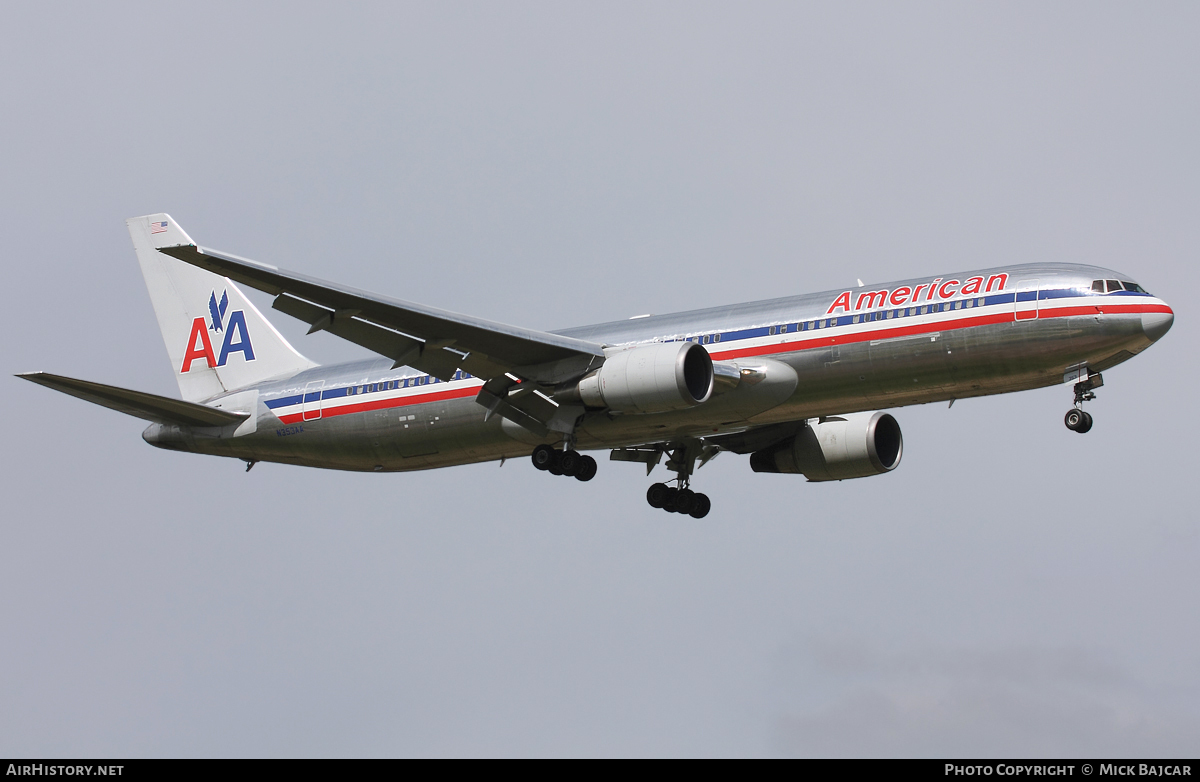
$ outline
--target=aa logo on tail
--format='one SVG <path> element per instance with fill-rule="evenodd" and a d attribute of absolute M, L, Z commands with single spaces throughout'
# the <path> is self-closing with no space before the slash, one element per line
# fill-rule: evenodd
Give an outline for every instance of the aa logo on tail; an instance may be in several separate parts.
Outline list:
<path fill-rule="evenodd" d="M 189 373 L 194 360 L 204 359 L 210 369 L 225 366 L 231 354 L 241 352 L 245 361 L 253 361 L 255 358 L 243 310 L 235 310 L 226 317 L 228 302 L 227 291 L 223 291 L 219 303 L 214 290 L 210 296 L 209 307 L 211 322 L 206 324 L 204 317 L 195 318 L 192 325 L 180 373 Z M 219 357 L 215 358 L 208 331 L 224 335 Z"/>

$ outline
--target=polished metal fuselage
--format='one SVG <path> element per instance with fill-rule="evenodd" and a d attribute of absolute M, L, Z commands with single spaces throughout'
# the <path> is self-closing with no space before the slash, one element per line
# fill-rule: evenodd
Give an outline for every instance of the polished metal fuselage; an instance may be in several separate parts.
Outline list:
<path fill-rule="evenodd" d="M 1067 370 L 1084 365 L 1092 372 L 1107 370 L 1141 352 L 1170 327 L 1171 310 L 1163 301 L 1147 294 L 1104 294 L 1091 290 L 1094 279 L 1130 280 L 1127 275 L 1091 266 L 1045 264 L 1007 267 L 601 324 L 555 332 L 616 348 L 659 341 L 700 341 L 717 362 L 738 368 L 752 379 L 685 411 L 630 416 L 588 410 L 574 431 L 578 450 L 603 449 L 737 433 L 759 426 L 831 415 L 1018 391 L 1062 383 Z M 498 416 L 487 417 L 475 398 L 482 381 L 466 375 L 444 383 L 381 359 L 313 369 L 208 401 L 210 405 L 255 412 L 245 424 L 227 429 L 197 429 L 152 425 L 143 436 L 154 445 L 183 451 L 346 470 L 393 471 L 424 469 L 527 455 L 536 442 L 562 443 L 562 434 L 539 437 Z M 976 277 L 992 285 L 967 295 L 955 292 Z M 920 287 L 919 294 L 897 305 L 891 293 Z"/>

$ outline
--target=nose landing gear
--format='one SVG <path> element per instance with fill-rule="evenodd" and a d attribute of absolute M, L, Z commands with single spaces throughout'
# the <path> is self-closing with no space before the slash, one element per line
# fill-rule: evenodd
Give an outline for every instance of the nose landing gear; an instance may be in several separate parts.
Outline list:
<path fill-rule="evenodd" d="M 1089 375 L 1083 370 L 1083 379 L 1074 385 L 1074 407 L 1067 412 L 1064 417 L 1064 425 L 1072 431 L 1082 434 L 1090 431 L 1093 425 L 1093 419 L 1091 415 L 1083 410 L 1083 402 L 1095 399 L 1094 389 L 1103 386 L 1103 380 L 1102 375 L 1098 373 Z"/>

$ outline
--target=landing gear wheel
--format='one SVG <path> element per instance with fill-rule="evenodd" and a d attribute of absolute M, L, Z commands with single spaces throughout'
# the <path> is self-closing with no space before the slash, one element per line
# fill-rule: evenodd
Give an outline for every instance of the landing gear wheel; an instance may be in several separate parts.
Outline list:
<path fill-rule="evenodd" d="M 563 474 L 562 467 L 562 453 L 558 451 L 552 451 L 552 457 L 550 465 L 547 469 L 552 475 L 560 476 Z"/>
<path fill-rule="evenodd" d="M 590 481 L 597 474 L 598 468 L 597 462 L 593 457 L 583 454 L 580 458 L 580 464 L 575 473 L 575 478 L 582 482 Z"/>
<path fill-rule="evenodd" d="M 1093 425 L 1093 417 L 1088 413 L 1084 412 L 1083 415 L 1084 420 L 1081 426 L 1076 431 L 1081 434 L 1090 431 Z"/>
<path fill-rule="evenodd" d="M 1077 432 L 1086 431 L 1083 427 L 1089 422 L 1090 417 L 1080 409 L 1073 408 L 1068 411 L 1064 417 L 1064 424 L 1069 430 Z"/>
<path fill-rule="evenodd" d="M 549 470 L 554 462 L 556 453 L 553 448 L 548 445 L 543 444 L 536 446 L 531 455 L 531 460 L 535 468 L 542 471 Z"/>
<path fill-rule="evenodd" d="M 672 487 L 668 487 L 665 500 L 662 506 L 662 509 L 670 513 L 677 512 L 676 507 L 676 502 L 679 491 L 677 488 Z"/>
<path fill-rule="evenodd" d="M 573 450 L 566 450 L 560 453 L 559 462 L 559 466 L 562 475 L 573 477 L 579 469 L 581 462 L 581 454 Z"/>
<path fill-rule="evenodd" d="M 705 518 L 711 509 L 711 502 L 707 495 L 702 493 L 697 493 L 694 498 L 693 505 L 690 511 L 690 515 L 694 518 L 698 519 Z"/>
<path fill-rule="evenodd" d="M 686 488 L 678 491 L 675 497 L 675 504 L 674 511 L 681 514 L 686 515 L 690 514 L 695 504 L 696 493 Z"/>
<path fill-rule="evenodd" d="M 649 505 L 654 508 L 660 509 L 664 507 L 670 489 L 665 483 L 656 483 L 649 487 L 646 494 L 646 498 Z"/>

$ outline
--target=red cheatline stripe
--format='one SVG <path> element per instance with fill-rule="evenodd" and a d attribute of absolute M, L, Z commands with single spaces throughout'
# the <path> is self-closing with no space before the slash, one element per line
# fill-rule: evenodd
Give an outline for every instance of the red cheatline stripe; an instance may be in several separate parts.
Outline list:
<path fill-rule="evenodd" d="M 452 399 L 477 396 L 477 386 L 394 398 L 381 399 L 326 408 L 322 410 L 321 418 L 326 418 L 355 413 L 421 404 Z M 303 411 L 279 416 L 284 424 L 303 423 Z"/>

